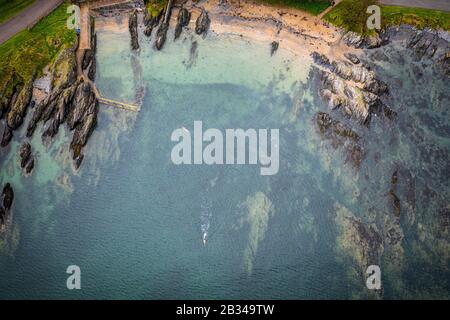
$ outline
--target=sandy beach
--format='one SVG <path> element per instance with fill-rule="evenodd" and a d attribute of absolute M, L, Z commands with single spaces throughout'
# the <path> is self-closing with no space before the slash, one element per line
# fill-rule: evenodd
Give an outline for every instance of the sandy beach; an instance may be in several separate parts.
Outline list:
<path fill-rule="evenodd" d="M 266 42 L 268 46 L 274 41 L 278 42 L 280 47 L 304 55 L 308 60 L 313 50 L 334 59 L 339 59 L 343 57 L 343 53 L 351 50 L 345 45 L 340 42 L 342 35 L 338 29 L 328 24 L 319 18 L 308 13 L 295 9 L 274 7 L 249 1 L 241 1 L 239 5 L 231 3 L 221 6 L 217 0 L 208 0 L 195 3 L 188 1 L 184 5 L 192 14 L 188 28 L 193 30 L 197 19 L 203 7 L 208 13 L 211 20 L 209 32 L 216 35 L 234 35 L 246 38 L 252 41 Z M 106 17 L 96 16 L 96 31 L 128 32 L 128 19 L 124 16 Z M 171 18 L 171 27 L 175 26 L 180 6 L 173 7 Z M 352 47 L 352 51 L 357 50 Z"/>

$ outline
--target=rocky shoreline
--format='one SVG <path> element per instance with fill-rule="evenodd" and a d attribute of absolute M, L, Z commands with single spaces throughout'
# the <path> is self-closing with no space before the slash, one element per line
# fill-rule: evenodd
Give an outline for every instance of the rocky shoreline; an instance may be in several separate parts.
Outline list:
<path fill-rule="evenodd" d="M 345 43 L 344 48 L 338 47 L 337 53 L 329 53 L 322 50 L 312 50 L 304 58 L 311 59 L 320 78 L 319 96 L 327 103 L 328 109 L 315 114 L 314 122 L 322 139 L 345 153 L 346 160 L 358 171 L 365 156 L 365 143 L 358 133 L 360 127 L 370 130 L 371 119 L 375 114 L 395 126 L 397 115 L 396 107 L 388 104 L 390 91 L 388 85 L 379 78 L 371 65 L 364 61 L 363 50 L 372 50 L 395 41 L 401 42 L 412 51 L 417 61 L 426 60 L 445 77 L 450 77 L 450 39 L 449 34 L 431 30 L 420 31 L 408 26 L 389 28 L 375 37 L 364 39 L 353 33 L 342 33 L 340 39 L 336 37 L 336 43 Z M 43 100 L 38 102 L 33 100 L 33 81 L 15 86 L 8 96 L 1 101 L 1 115 L 7 118 L 1 142 L 2 147 L 8 146 L 16 130 L 23 124 L 28 110 L 34 111 L 27 127 L 27 139 L 32 138 L 40 122 L 44 125 L 42 139 L 49 143 L 57 134 L 61 125 L 65 124 L 68 130 L 73 133 L 70 148 L 75 169 L 79 169 L 84 159 L 83 150 L 96 126 L 99 106 L 95 91 L 90 81 L 94 81 L 96 69 L 95 51 L 96 47 L 96 36 L 93 32 L 92 49 L 84 53 L 81 69 L 87 73 L 87 79 L 77 77 L 77 60 L 75 47 L 62 50 L 51 69 L 51 90 Z M 336 222 L 342 229 L 339 238 L 342 249 L 355 259 L 359 272 L 363 276 L 368 264 L 380 264 L 382 257 L 392 257 L 392 264 L 401 264 L 404 233 L 399 219 L 406 219 L 411 225 L 415 219 L 415 202 L 414 175 L 406 168 L 399 168 L 392 172 L 390 188 L 386 192 L 386 201 L 391 209 L 382 222 L 376 223 L 364 221 L 343 207 L 336 208 Z M 134 12 L 129 15 L 129 30 L 131 37 L 131 50 L 139 51 L 139 30 L 143 29 L 144 36 L 153 41 L 156 50 L 162 50 L 167 39 L 171 14 L 163 11 L 156 16 Z M 267 43 L 268 54 L 274 56 L 279 48 L 287 45 L 279 35 L 282 29 L 305 42 L 316 41 L 329 48 L 330 39 L 322 39 L 288 24 L 281 15 L 276 19 L 262 17 L 234 11 L 230 16 L 248 21 L 274 25 L 276 29 Z M 184 5 L 178 9 L 173 37 L 174 41 L 180 38 L 185 30 L 195 21 L 194 33 L 204 36 L 210 31 L 217 15 L 210 7 L 202 8 Z M 23 141 L 19 150 L 20 166 L 26 176 L 31 174 L 38 160 L 29 141 Z M 12 186 L 8 183 L 4 186 L 0 208 L 0 228 L 4 226 L 13 205 L 14 195 Z M 440 212 L 444 227 L 448 230 L 449 208 Z M 198 40 L 192 40 L 191 57 L 196 54 Z"/>
<path fill-rule="evenodd" d="M 1 148 L 6 148 L 12 140 L 15 131 L 19 129 L 22 125 L 26 124 L 26 140 L 21 142 L 18 154 L 19 160 L 19 165 L 25 176 L 31 175 L 36 165 L 37 158 L 32 152 L 31 141 L 40 122 L 43 127 L 41 137 L 42 141 L 49 144 L 58 133 L 61 125 L 65 124 L 69 131 L 73 132 L 70 146 L 75 170 L 79 169 L 84 158 L 82 150 L 87 143 L 96 125 L 99 108 L 99 104 L 91 82 L 95 79 L 96 65 L 95 55 L 96 45 L 96 36 L 93 28 L 91 50 L 87 50 L 82 57 L 80 69 L 87 72 L 86 80 L 77 76 L 77 42 L 73 47 L 62 49 L 49 69 L 48 79 L 44 81 L 50 83 L 48 92 L 39 91 L 39 97 L 35 95 L 35 87 L 34 82 L 40 80 L 32 78 L 24 84 L 16 84 L 10 94 L 2 94 L 2 114 L 6 119 L 6 125 L 3 132 L 1 143 Z M 12 186 L 7 182 L 4 192 L 5 203 L 1 209 L 0 225 L 4 225 L 12 204 Z M 29 122 L 25 123 L 27 112 L 32 112 Z"/>

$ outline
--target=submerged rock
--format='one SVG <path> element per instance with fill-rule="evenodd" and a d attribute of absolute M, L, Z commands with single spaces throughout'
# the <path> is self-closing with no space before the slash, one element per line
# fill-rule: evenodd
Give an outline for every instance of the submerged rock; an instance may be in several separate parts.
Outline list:
<path fill-rule="evenodd" d="M 28 142 L 24 142 L 20 147 L 19 151 L 19 155 L 21 159 L 21 168 L 24 168 L 30 159 L 31 155 L 31 146 Z"/>
<path fill-rule="evenodd" d="M 28 142 L 24 142 L 20 147 L 19 152 L 19 156 L 21 160 L 20 163 L 21 168 L 24 169 L 24 170 L 26 174 L 30 174 L 34 168 L 35 160 L 32 154 L 31 150 L 31 146 Z"/>
<path fill-rule="evenodd" d="M 6 183 L 6 184 L 3 189 L 2 195 L 3 199 L 3 208 L 7 211 L 9 211 L 11 209 L 14 199 L 14 192 L 12 186 L 11 187 L 10 183 Z"/>
<path fill-rule="evenodd" d="M 78 170 L 80 168 L 81 164 L 84 159 L 84 155 L 83 154 L 79 154 L 74 160 L 74 165 L 76 170 Z"/>
<path fill-rule="evenodd" d="M 345 147 L 347 152 L 347 161 L 350 161 L 358 169 L 364 156 L 363 148 L 360 143 L 360 138 L 358 134 L 354 131 L 337 120 L 333 119 L 329 114 L 322 112 L 318 112 L 316 115 L 316 122 L 322 137 L 331 140 L 332 144 L 334 148 L 341 146 Z"/>
<path fill-rule="evenodd" d="M 191 14 L 188 10 L 183 7 L 179 11 L 177 19 L 177 24 L 175 28 L 175 29 L 174 39 L 178 39 L 181 34 L 184 27 L 188 26 L 189 23 L 191 18 Z"/>
<path fill-rule="evenodd" d="M 279 43 L 275 41 L 274 40 L 271 44 L 271 56 L 273 56 L 276 51 L 277 51 L 279 47 Z"/>
<path fill-rule="evenodd" d="M 2 201 L 0 204 L 0 227 L 4 226 L 6 222 L 8 214 L 12 206 L 14 199 L 14 193 L 10 183 L 8 183 L 4 186 L 3 191 L 1 197 L 2 195 Z"/>
<path fill-rule="evenodd" d="M 394 213 L 395 216 L 399 218 L 400 216 L 401 211 L 400 200 L 396 194 L 394 190 L 390 190 L 389 194 L 389 198 L 390 198 Z"/>
<path fill-rule="evenodd" d="M 137 12 L 135 11 L 130 15 L 129 20 L 129 29 L 131 37 L 131 46 L 133 50 L 138 50 L 140 46 L 139 47 L 138 32 L 138 21 Z"/>
<path fill-rule="evenodd" d="M 29 161 L 26 165 L 24 169 L 26 174 L 30 174 L 34 168 L 35 164 L 35 160 L 34 157 L 29 160 Z"/>
<path fill-rule="evenodd" d="M 346 208 L 342 207 L 336 209 L 336 218 L 337 224 L 340 228 L 340 235 L 338 239 L 340 245 L 342 249 L 354 258 L 362 272 L 365 273 L 368 266 L 374 264 L 379 266 L 379 261 L 384 249 L 383 244 L 383 240 L 378 230 L 375 225 L 365 223 L 351 214 Z"/>
<path fill-rule="evenodd" d="M 1 205 L 0 208 L 0 231 L 2 230 L 1 227 L 5 224 L 7 216 L 7 214 L 5 210 Z"/>
<path fill-rule="evenodd" d="M 207 12 L 203 9 L 202 10 L 202 11 L 196 22 L 195 32 L 199 35 L 204 34 L 206 34 L 209 28 L 211 22 Z"/>

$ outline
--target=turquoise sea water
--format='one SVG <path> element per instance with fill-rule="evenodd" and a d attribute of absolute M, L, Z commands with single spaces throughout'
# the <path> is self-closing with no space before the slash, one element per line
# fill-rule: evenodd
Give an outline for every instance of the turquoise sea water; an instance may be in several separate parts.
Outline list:
<path fill-rule="evenodd" d="M 385 227 L 394 221 L 387 196 L 393 171 L 400 167 L 413 175 L 415 202 L 413 210 L 406 208 L 400 222 L 404 237 L 400 249 L 384 255 L 380 261 L 383 272 L 383 297 L 388 298 L 421 297 L 450 297 L 449 242 L 448 231 L 442 230 L 439 213 L 449 204 L 449 90 L 444 79 L 435 75 L 429 66 L 414 62 L 404 49 L 394 45 L 368 53 L 370 60 L 382 79 L 391 85 L 390 105 L 399 115 L 395 122 L 375 118 L 370 128 L 354 126 L 365 142 L 366 156 L 359 171 L 347 163 L 344 150 L 334 148 L 318 134 L 314 120 L 315 112 L 328 110 L 318 95 L 318 79 L 309 59 L 282 48 L 271 58 L 269 45 L 233 35 L 209 36 L 205 39 L 189 34 L 177 42 L 168 41 L 162 52 L 155 52 L 148 39 L 141 38 L 141 53 L 131 54 L 128 33 L 100 32 L 98 36 L 98 72 L 96 82 L 104 97 L 133 102 L 136 88 L 145 85 L 146 93 L 142 110 L 137 114 L 102 106 L 97 127 L 86 149 L 86 158 L 79 173 L 72 173 L 68 152 L 69 134 L 62 131 L 50 145 L 43 145 L 38 130 L 31 143 L 37 155 L 37 166 L 31 178 L 22 177 L 18 165 L 17 150 L 22 133 L 15 134 L 15 141 L 1 153 L 1 182 L 11 181 L 16 194 L 12 220 L 2 240 L 0 258 L 0 298 L 216 299 L 341 298 L 375 297 L 367 290 L 359 266 L 342 244 L 336 212 L 343 208 L 363 221 Z M 170 160 L 172 131 L 183 126 L 192 131 L 194 120 L 202 120 L 205 128 L 280 128 L 280 172 L 274 176 L 260 176 L 258 166 L 175 166 Z M 80 266 L 82 274 L 82 291 L 69 291 L 66 287 L 66 268 L 72 264 Z M 201 242 L 205 227 L 209 235 L 207 246 Z M 192 41 L 197 41 L 197 49 L 191 52 Z M 333 116 L 345 122 L 336 111 Z"/>

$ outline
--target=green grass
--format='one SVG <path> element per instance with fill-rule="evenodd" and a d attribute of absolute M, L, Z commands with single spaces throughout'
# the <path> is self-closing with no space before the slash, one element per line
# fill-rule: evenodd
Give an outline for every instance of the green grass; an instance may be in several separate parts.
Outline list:
<path fill-rule="evenodd" d="M 380 6 L 382 10 L 382 18 L 381 16 L 382 27 L 384 28 L 390 25 L 398 25 L 402 23 L 409 24 L 421 29 L 428 27 L 435 29 L 439 29 L 450 30 L 450 13 L 431 9 L 413 8 L 394 6 Z M 377 4 L 377 0 L 344 0 L 324 17 L 325 20 L 348 31 L 353 31 L 365 35 L 373 34 L 374 30 L 368 30 L 366 26 L 366 21 L 370 14 L 366 14 L 366 10 L 369 5 Z"/>
<path fill-rule="evenodd" d="M 31 30 L 25 30 L 19 33 L 0 46 L 0 89 L 5 87 L 3 85 L 13 77 L 15 83 L 27 81 L 34 75 L 39 75 L 44 67 L 53 61 L 62 49 L 74 45 L 76 38 L 75 30 L 69 30 L 66 26 L 66 21 L 69 16 L 66 12 L 69 3 L 65 2 L 48 16 L 42 20 Z"/>
<path fill-rule="evenodd" d="M 413 25 L 419 29 L 427 27 L 435 29 L 442 29 L 450 32 L 450 12 L 445 12 L 436 10 L 417 8 L 409 8 L 394 6 L 382 6 L 382 20 L 383 26 L 405 24 Z"/>
<path fill-rule="evenodd" d="M 360 34 L 368 35 L 373 33 L 373 31 L 368 29 L 366 25 L 367 18 L 369 17 L 369 14 L 366 14 L 367 8 L 371 5 L 376 4 L 376 0 L 344 0 L 335 7 L 335 8 L 325 15 L 324 19 L 329 22 L 348 31 L 352 31 L 356 32 Z"/>
<path fill-rule="evenodd" d="M 264 3 L 275 6 L 288 7 L 297 9 L 308 12 L 314 15 L 318 15 L 331 5 L 328 0 L 256 0 L 256 2 Z"/>
<path fill-rule="evenodd" d="M 20 12 L 29 6 L 35 1 L 33 0 L 0 0 L 0 24 L 1 24 L 7 21 Z"/>
<path fill-rule="evenodd" d="M 169 0 L 145 0 L 145 3 L 148 11 L 151 16 L 155 17 L 159 15 L 162 10 L 164 10 L 167 5 L 168 1 Z"/>

